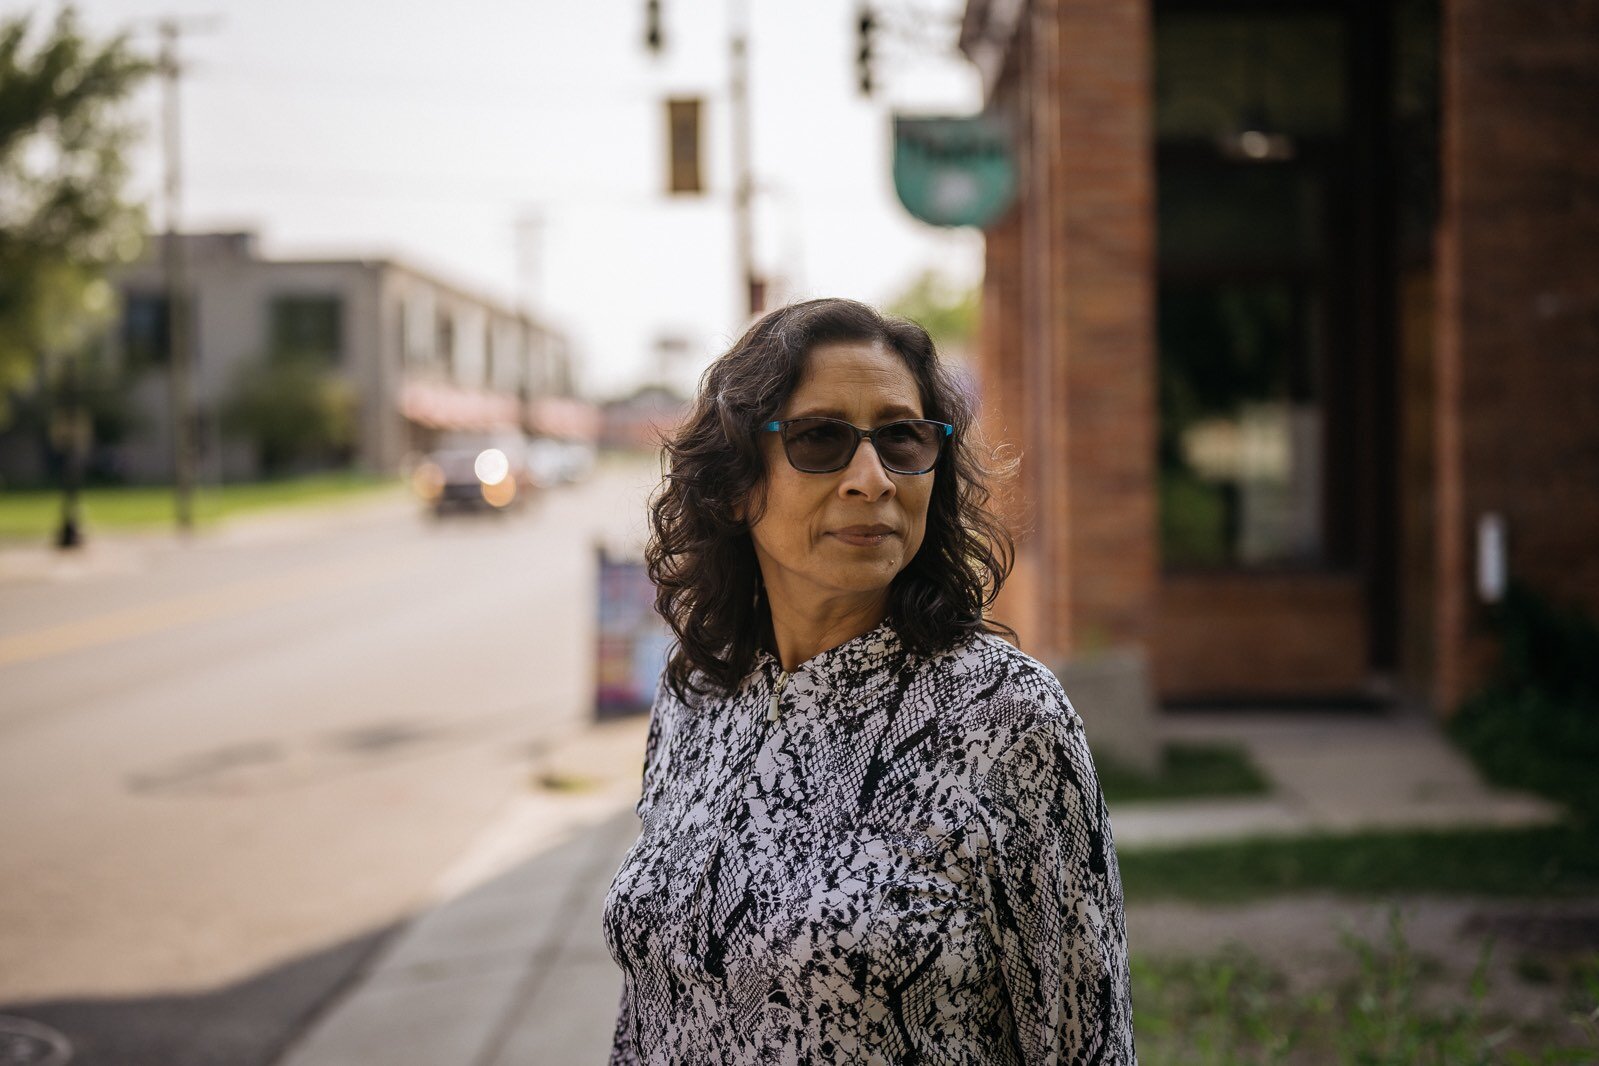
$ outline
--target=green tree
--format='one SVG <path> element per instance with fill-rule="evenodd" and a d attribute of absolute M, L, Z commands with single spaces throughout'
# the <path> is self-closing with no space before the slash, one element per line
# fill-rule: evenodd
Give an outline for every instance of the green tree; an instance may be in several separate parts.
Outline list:
<path fill-rule="evenodd" d="M 890 313 L 910 319 L 921 325 L 941 348 L 969 349 L 975 341 L 981 287 L 961 288 L 933 269 L 923 272 L 889 303 L 887 309 Z"/>
<path fill-rule="evenodd" d="M 227 435 L 253 443 L 265 475 L 274 476 L 299 470 L 348 465 L 356 442 L 359 403 L 355 391 L 321 356 L 285 352 L 246 364 L 236 374 L 221 416 Z"/>
<path fill-rule="evenodd" d="M 117 309 L 105 275 L 114 266 L 134 259 L 141 249 L 145 223 L 143 210 L 126 197 L 127 148 L 138 132 L 121 105 L 155 66 L 132 49 L 124 35 L 96 43 L 81 32 L 75 11 L 68 6 L 49 26 L 36 33 L 31 13 L 0 18 L 0 426 L 8 421 L 11 393 L 33 386 L 54 359 L 77 356 L 103 331 Z"/>

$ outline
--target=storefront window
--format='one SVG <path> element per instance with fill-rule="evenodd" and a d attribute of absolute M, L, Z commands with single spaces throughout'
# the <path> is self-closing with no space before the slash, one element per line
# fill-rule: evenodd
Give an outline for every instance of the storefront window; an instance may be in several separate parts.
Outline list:
<path fill-rule="evenodd" d="M 1350 193 L 1346 176 L 1345 34 L 1340 14 L 1324 11 L 1237 10 L 1202 11 L 1187 7 L 1157 12 L 1156 43 L 1160 500 L 1163 562 L 1171 568 L 1319 566 L 1325 562 L 1328 376 L 1335 373 L 1343 337 L 1338 317 L 1348 306 L 1344 243 L 1338 228 Z"/>

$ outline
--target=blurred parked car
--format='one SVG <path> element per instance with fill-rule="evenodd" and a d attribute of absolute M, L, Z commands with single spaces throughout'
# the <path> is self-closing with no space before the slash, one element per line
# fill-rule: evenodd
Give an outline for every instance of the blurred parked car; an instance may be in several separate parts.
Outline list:
<path fill-rule="evenodd" d="M 441 437 L 435 448 L 418 463 L 411 474 L 411 484 L 417 495 L 438 514 L 453 510 L 505 511 L 526 504 L 537 490 L 539 482 L 530 463 L 529 442 L 517 432 L 453 432 Z"/>
<path fill-rule="evenodd" d="M 528 459 L 535 478 L 541 485 L 552 486 L 577 482 L 588 476 L 595 462 L 594 448 L 586 443 L 551 438 L 540 438 L 531 441 L 528 447 Z"/>

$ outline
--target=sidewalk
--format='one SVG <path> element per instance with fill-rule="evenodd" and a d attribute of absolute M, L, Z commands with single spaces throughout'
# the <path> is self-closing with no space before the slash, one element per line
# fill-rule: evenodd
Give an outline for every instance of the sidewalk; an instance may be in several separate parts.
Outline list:
<path fill-rule="evenodd" d="M 294 1046 L 279 1066 L 519 1066 L 530 1063 L 602 1063 L 609 1048 L 621 981 L 601 938 L 601 906 L 611 878 L 638 830 L 631 808 L 637 792 L 646 723 L 635 720 L 599 726 L 548 753 L 538 772 L 559 790 L 530 791 L 444 879 L 436 905 L 417 918 Z M 1256 800 L 1119 805 L 1111 817 L 1118 849 L 1309 830 L 1531 824 L 1557 818 L 1559 810 L 1537 799 L 1488 790 L 1430 723 L 1399 718 L 1375 719 L 1313 714 L 1208 714 L 1163 717 L 1165 739 L 1225 739 L 1243 744 L 1278 788 Z"/>
<path fill-rule="evenodd" d="M 609 1049 L 621 978 L 602 941 L 601 909 L 608 884 L 639 829 L 632 807 L 637 799 L 647 721 L 636 718 L 597 726 L 549 752 L 534 766 L 534 776 L 558 787 L 530 791 L 509 808 L 444 877 L 437 890 L 438 904 L 415 919 L 281 1061 L 283 1066 L 436 1066 L 603 1062 Z"/>
<path fill-rule="evenodd" d="M 1245 746 L 1254 764 L 1275 786 L 1269 795 L 1245 799 L 1192 799 L 1170 804 L 1122 804 L 1112 811 L 1113 832 L 1118 849 L 1265 835 L 1302 835 L 1313 831 L 1352 832 L 1357 830 L 1529 825 L 1558 819 L 1560 808 L 1536 796 L 1486 789 L 1470 762 L 1440 734 L 1436 723 L 1415 717 L 1370 717 L 1320 712 L 1266 714 L 1224 713 L 1165 715 L 1160 725 L 1165 741 L 1231 742 Z"/>

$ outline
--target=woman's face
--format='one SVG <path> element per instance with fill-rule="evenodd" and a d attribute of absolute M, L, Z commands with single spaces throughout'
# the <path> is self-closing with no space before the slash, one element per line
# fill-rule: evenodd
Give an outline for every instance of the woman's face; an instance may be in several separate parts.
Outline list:
<path fill-rule="evenodd" d="M 871 442 L 863 438 L 846 468 L 825 474 L 799 472 L 786 460 L 780 433 L 760 433 L 765 458 L 764 507 L 750 531 L 769 596 L 805 613 L 853 607 L 882 598 L 893 578 L 912 560 L 923 541 L 934 473 L 904 476 L 884 469 Z M 816 346 L 809 354 L 802 379 L 776 418 L 782 420 L 815 415 L 837 418 L 866 429 L 902 419 L 924 417 L 916 380 L 902 358 L 880 342 L 835 342 Z M 862 534 L 882 527 L 886 535 Z"/>

